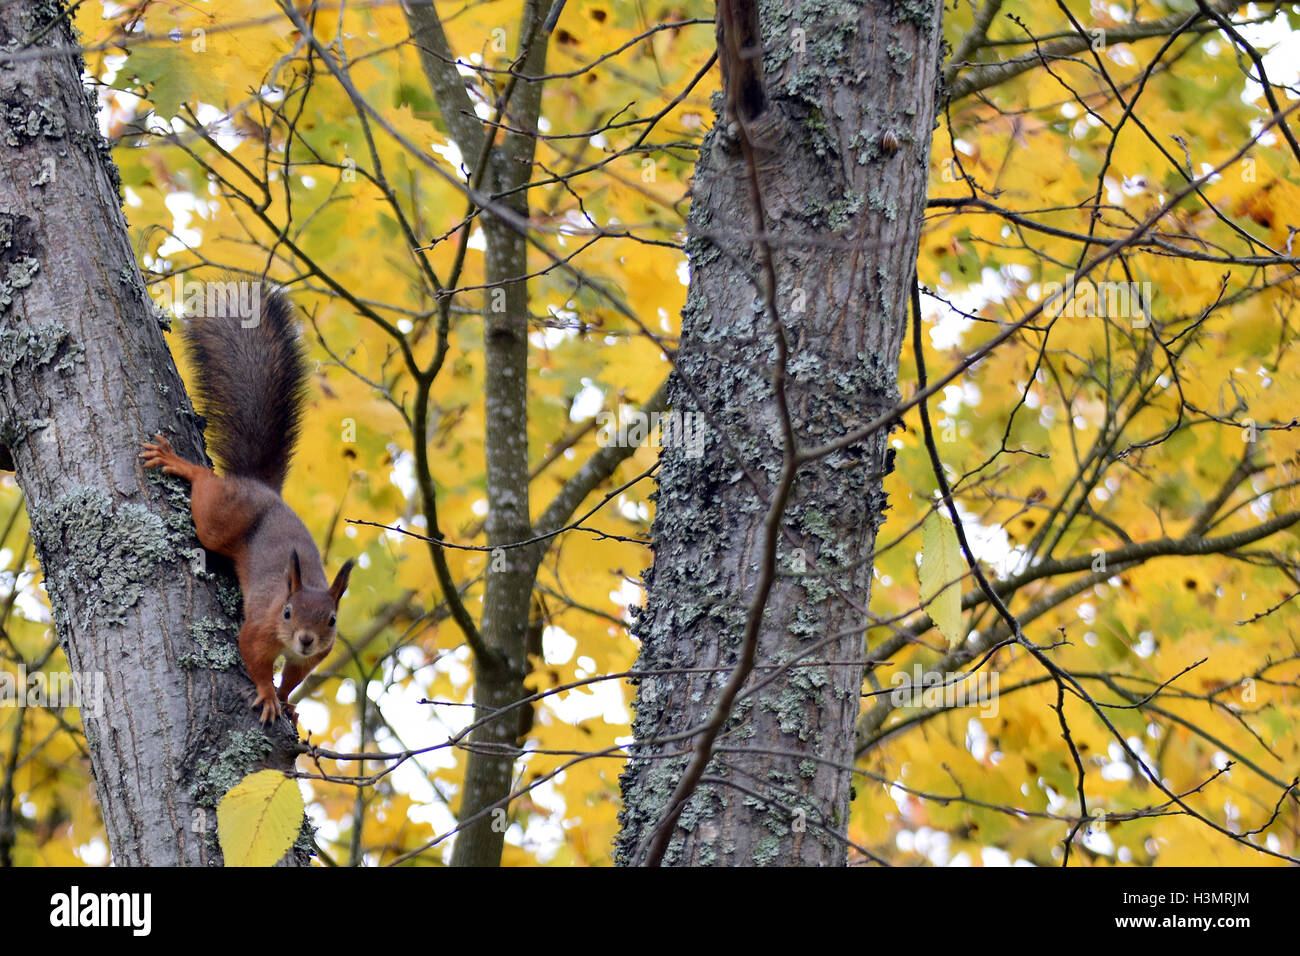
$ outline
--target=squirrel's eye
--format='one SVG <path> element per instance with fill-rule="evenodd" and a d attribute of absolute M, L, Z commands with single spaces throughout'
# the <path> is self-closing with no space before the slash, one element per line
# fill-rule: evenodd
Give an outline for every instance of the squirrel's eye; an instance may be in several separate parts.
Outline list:
<path fill-rule="evenodd" d="M 331 615 L 329 619 L 329 626 L 334 627 L 336 623 L 336 615 Z"/>
<path fill-rule="evenodd" d="M 291 619 L 291 607 L 287 604 L 284 609 L 283 617 L 286 621 Z"/>

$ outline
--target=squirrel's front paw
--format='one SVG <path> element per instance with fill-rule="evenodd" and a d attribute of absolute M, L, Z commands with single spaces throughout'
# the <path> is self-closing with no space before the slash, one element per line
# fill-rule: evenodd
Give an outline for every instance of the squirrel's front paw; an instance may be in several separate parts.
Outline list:
<path fill-rule="evenodd" d="M 270 725 L 280 716 L 283 711 L 281 704 L 273 689 L 259 690 L 259 691 L 251 706 L 255 710 L 260 709 L 260 719 L 263 725 Z"/>

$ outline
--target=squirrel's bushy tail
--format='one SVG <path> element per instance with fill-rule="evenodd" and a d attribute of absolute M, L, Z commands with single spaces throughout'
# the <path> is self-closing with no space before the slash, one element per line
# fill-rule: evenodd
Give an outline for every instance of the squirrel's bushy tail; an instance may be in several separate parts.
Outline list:
<path fill-rule="evenodd" d="M 191 318 L 183 333 L 196 380 L 195 392 L 199 409 L 208 421 L 206 436 L 208 450 L 228 474 L 256 478 L 280 492 L 299 433 L 306 392 L 307 367 L 302 346 L 293 323 L 294 307 L 286 296 L 259 283 L 210 283 L 207 314 Z"/>

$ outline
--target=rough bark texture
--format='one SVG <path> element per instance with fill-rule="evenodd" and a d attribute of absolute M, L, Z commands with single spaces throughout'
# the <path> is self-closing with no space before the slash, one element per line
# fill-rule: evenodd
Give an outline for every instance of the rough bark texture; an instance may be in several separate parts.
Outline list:
<path fill-rule="evenodd" d="M 102 706 L 83 707 L 81 714 L 112 855 L 115 865 L 219 865 L 214 806 L 227 789 L 252 769 L 291 767 L 293 738 L 284 720 L 269 737 L 258 727 L 245 697 L 250 687 L 233 641 L 240 594 L 232 576 L 203 572 L 183 482 L 145 473 L 137 458 L 140 440 L 163 430 L 187 458 L 198 455 L 200 431 L 140 277 L 120 207 L 117 174 L 96 126 L 94 96 L 82 90 L 80 57 L 61 4 L 47 0 L 0 3 L 0 444 L 8 449 L 24 494 L 58 636 L 74 673 L 105 678 Z M 306 859 L 300 849 L 288 861 Z"/>
<path fill-rule="evenodd" d="M 920 232 L 940 56 L 938 0 L 765 0 L 760 5 L 767 107 L 752 123 L 776 279 L 776 305 L 790 348 L 787 391 L 797 439 L 806 448 L 831 440 L 877 416 L 897 400 L 897 365 Z M 705 140 L 696 172 L 689 218 L 691 281 L 669 400 L 674 409 L 702 413 L 710 425 L 704 456 L 692 460 L 681 447 L 663 451 L 647 602 L 636 623 L 642 670 L 718 669 L 642 677 L 636 698 L 635 749 L 622 781 L 625 807 L 616 860 L 637 864 L 686 763 L 690 738 L 658 742 L 704 724 L 733 665 L 759 569 L 759 530 L 782 463 L 782 440 L 770 376 L 776 352 L 761 279 L 745 159 L 722 121 Z M 756 668 L 720 738 L 705 777 L 679 819 L 664 862 L 679 865 L 835 865 L 844 863 L 852 765 L 872 564 L 869 556 L 886 506 L 880 481 L 893 462 L 883 431 L 859 445 L 802 467 L 782 526 L 775 583 L 761 629 Z"/>

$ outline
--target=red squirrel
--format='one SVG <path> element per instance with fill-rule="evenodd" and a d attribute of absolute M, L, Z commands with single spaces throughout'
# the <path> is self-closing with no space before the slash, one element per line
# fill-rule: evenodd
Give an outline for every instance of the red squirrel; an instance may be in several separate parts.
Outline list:
<path fill-rule="evenodd" d="M 266 725 L 284 713 L 297 725 L 296 715 L 288 694 L 330 653 L 336 638 L 336 614 L 354 563 L 350 558 L 329 584 L 315 543 L 301 519 L 282 501 L 281 492 L 299 433 L 306 396 L 307 366 L 293 322 L 294 306 L 284 295 L 260 285 L 254 299 L 260 314 L 247 319 L 234 314 L 196 317 L 186 326 L 184 337 L 195 373 L 197 402 L 208 422 L 207 443 L 224 474 L 180 458 L 163 435 L 143 444 L 143 464 L 186 479 L 191 485 L 191 508 L 199 542 L 207 549 L 233 559 L 243 596 L 243 623 L 237 639 L 242 659 L 258 693 L 252 705 Z M 274 664 L 282 655 L 285 660 L 278 696 L 273 686 Z"/>

